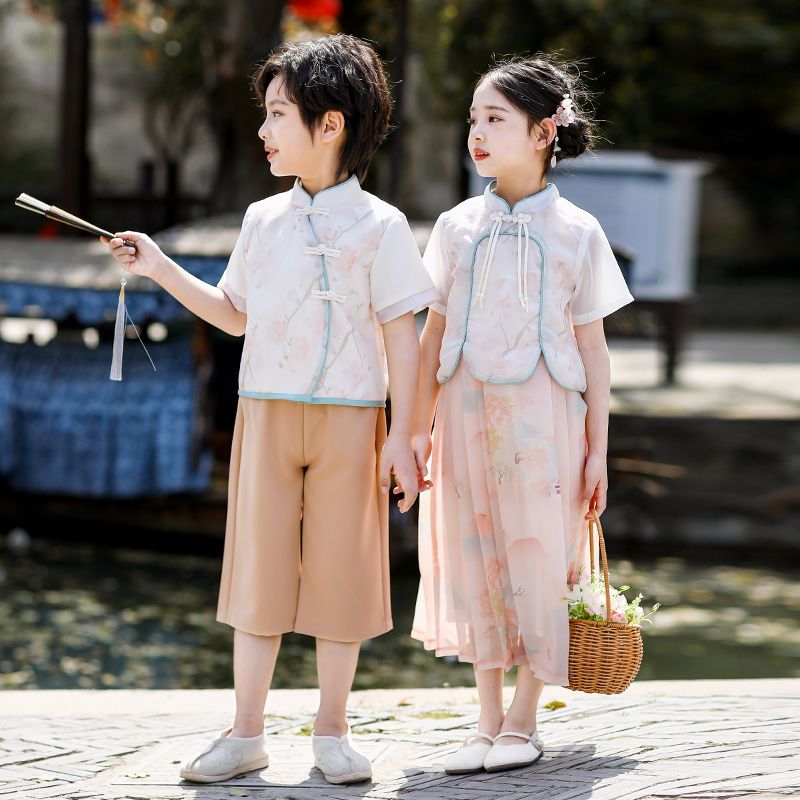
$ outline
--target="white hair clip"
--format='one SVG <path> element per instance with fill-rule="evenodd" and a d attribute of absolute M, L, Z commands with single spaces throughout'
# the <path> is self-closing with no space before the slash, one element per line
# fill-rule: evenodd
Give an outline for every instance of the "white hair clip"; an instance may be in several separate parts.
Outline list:
<path fill-rule="evenodd" d="M 551 117 L 557 127 L 561 125 L 565 127 L 575 122 L 576 116 L 573 101 L 568 94 L 564 94 L 562 100 L 559 104 L 555 112 Z M 557 162 L 556 153 L 560 152 L 559 137 L 556 131 L 553 154 L 550 161 L 551 168 L 555 167 Z"/>

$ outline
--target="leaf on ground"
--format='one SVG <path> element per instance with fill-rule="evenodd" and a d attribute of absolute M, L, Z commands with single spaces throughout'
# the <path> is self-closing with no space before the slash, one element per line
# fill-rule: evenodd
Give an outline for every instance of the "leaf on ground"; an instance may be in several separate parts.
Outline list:
<path fill-rule="evenodd" d="M 248 797 L 249 793 L 244 791 L 240 789 L 234 789 L 236 788 L 228 790 L 228 795 L 234 797 Z"/>
<path fill-rule="evenodd" d="M 460 717 L 461 714 L 441 709 L 431 710 L 412 715 L 414 717 L 420 719 L 447 719 Z"/>
<path fill-rule="evenodd" d="M 550 710 L 554 710 L 566 707 L 566 703 L 560 701 L 554 700 L 544 704 L 543 708 Z"/>

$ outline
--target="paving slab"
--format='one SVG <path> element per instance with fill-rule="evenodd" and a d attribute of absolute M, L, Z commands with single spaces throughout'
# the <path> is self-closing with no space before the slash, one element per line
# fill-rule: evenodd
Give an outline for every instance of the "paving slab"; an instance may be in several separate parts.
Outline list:
<path fill-rule="evenodd" d="M 230 722 L 234 694 L 229 690 L 181 691 L 15 691 L 0 693 L 0 800 L 54 798 L 74 800 L 220 800 L 237 797 L 286 800 L 363 798 L 425 800 L 519 800 L 530 797 L 554 800 L 722 800 L 800 797 L 800 679 L 785 680 L 637 682 L 624 694 L 612 697 L 574 693 L 559 687 L 547 687 L 541 700 L 540 729 L 545 742 L 545 755 L 535 766 L 506 773 L 446 776 L 441 763 L 477 725 L 477 696 L 473 688 L 369 691 L 354 693 L 348 714 L 353 740 L 373 762 L 374 781 L 342 788 L 327 784 L 312 762 L 309 729 L 318 696 L 314 690 L 276 690 L 269 695 L 267 722 L 271 767 L 212 786 L 193 785 L 178 778 L 180 764 Z M 544 706 L 555 699 L 566 705 L 549 711 Z"/>

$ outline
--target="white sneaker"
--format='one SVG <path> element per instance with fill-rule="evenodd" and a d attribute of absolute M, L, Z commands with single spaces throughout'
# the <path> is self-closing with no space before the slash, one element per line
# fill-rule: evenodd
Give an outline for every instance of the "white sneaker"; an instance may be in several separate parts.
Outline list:
<path fill-rule="evenodd" d="M 447 758 L 444 763 L 444 772 L 454 775 L 475 773 L 484 770 L 484 761 L 492 746 L 494 738 L 488 734 L 479 731 L 467 738 L 461 748 Z"/>
<path fill-rule="evenodd" d="M 543 743 L 535 730 L 531 736 L 522 733 L 510 732 L 500 733 L 495 739 L 495 743 L 487 754 L 484 763 L 484 767 L 487 772 L 497 772 L 531 765 L 540 759 L 543 753 Z M 524 744 L 498 745 L 497 741 L 504 737 L 517 737 L 527 740 Z"/>
<path fill-rule="evenodd" d="M 371 763 L 365 756 L 354 749 L 349 742 L 348 735 L 346 734 L 340 737 L 312 735 L 312 744 L 316 767 L 321 771 L 328 782 L 334 784 L 341 784 L 352 783 L 370 780 L 372 776 Z"/>
<path fill-rule="evenodd" d="M 180 770 L 180 776 L 189 781 L 204 783 L 211 783 L 225 780 L 250 771 L 268 767 L 269 759 L 265 746 L 265 737 L 263 733 L 254 737 L 243 738 L 229 736 L 231 729 L 226 729 L 202 751 L 188 760 Z"/>

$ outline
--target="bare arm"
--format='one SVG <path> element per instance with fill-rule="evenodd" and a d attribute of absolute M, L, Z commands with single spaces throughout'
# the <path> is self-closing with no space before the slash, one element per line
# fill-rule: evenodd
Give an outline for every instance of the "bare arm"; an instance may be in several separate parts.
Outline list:
<path fill-rule="evenodd" d="M 101 241 L 108 246 L 112 254 L 123 267 L 133 273 L 149 277 L 160 285 L 190 311 L 207 322 L 234 336 L 241 336 L 245 331 L 247 315 L 237 310 L 222 289 L 211 285 L 192 275 L 166 256 L 149 237 L 140 233 L 127 231 L 110 240 L 102 236 Z M 136 248 L 126 247 L 122 241 L 123 237 L 136 243 Z"/>
<path fill-rule="evenodd" d="M 423 433 L 430 434 L 434 419 L 436 407 L 441 387 L 436 377 L 439 367 L 441 346 L 445 328 L 445 317 L 429 308 L 426 322 L 421 339 L 419 384 L 416 403 L 416 415 L 414 427 L 414 434 Z"/>
<path fill-rule="evenodd" d="M 385 324 L 382 328 L 388 365 L 392 407 L 392 420 L 388 438 L 383 451 L 381 461 L 381 486 L 384 492 L 389 490 L 390 474 L 394 472 L 399 489 L 404 495 L 397 505 L 403 513 L 412 507 L 418 494 L 416 468 L 411 447 L 411 437 L 419 367 L 419 342 L 413 315 L 409 312 Z"/>
<path fill-rule="evenodd" d="M 610 396 L 610 360 L 603 328 L 603 322 L 601 318 L 593 322 L 575 327 L 576 338 L 586 374 L 587 388 L 583 396 L 587 404 L 586 431 L 588 453 L 584 477 L 584 501 L 587 505 L 587 509 L 594 507 L 600 515 L 605 508 L 608 483 L 607 468 L 608 429 Z"/>

